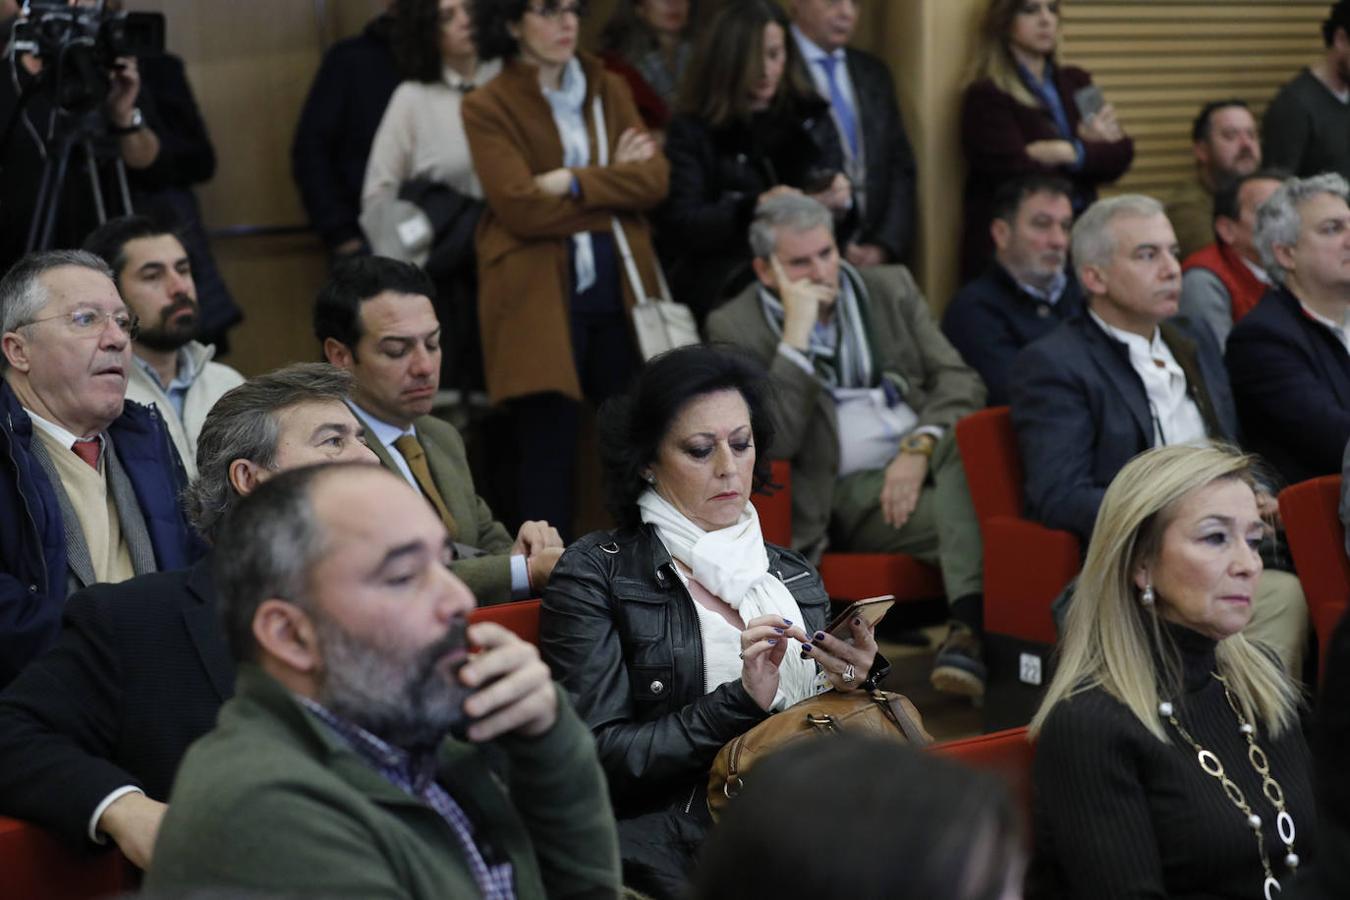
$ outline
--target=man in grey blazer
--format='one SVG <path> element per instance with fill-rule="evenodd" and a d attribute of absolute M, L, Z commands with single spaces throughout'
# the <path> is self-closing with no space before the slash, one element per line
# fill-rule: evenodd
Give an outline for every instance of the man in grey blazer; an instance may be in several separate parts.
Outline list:
<path fill-rule="evenodd" d="M 539 595 L 564 547 L 557 530 L 545 521 L 523 522 L 514 540 L 475 490 L 462 438 L 451 424 L 430 415 L 439 383 L 442 330 L 431 301 L 435 289 L 425 274 L 414 265 L 374 255 L 339 262 L 316 300 L 313 325 L 328 362 L 351 373 L 355 381 L 350 405 L 366 429 L 367 442 L 385 467 L 399 474 L 435 508 L 454 543 L 453 571 L 471 588 L 480 603 L 488 604 Z"/>
<path fill-rule="evenodd" d="M 740 345 L 766 366 L 776 387 L 774 457 L 792 461 L 792 546 L 816 561 L 824 550 L 907 553 L 940 566 L 950 605 L 952 630 L 937 659 L 932 681 L 939 689 L 975 696 L 983 694 L 985 674 L 981 648 L 982 544 L 952 428 L 958 419 L 983 407 L 986 388 L 941 333 L 909 272 L 899 265 L 856 269 L 840 259 L 829 211 L 815 201 L 797 194 L 781 194 L 761 202 L 749 234 L 758 281 L 708 317 L 708 338 Z"/>

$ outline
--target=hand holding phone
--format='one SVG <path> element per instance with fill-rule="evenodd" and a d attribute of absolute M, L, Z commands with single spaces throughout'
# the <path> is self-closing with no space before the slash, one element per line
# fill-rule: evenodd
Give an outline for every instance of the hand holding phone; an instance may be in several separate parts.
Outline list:
<path fill-rule="evenodd" d="M 881 621 L 894 603 L 894 595 L 884 595 L 855 602 L 851 604 L 831 622 L 826 631 L 833 636 L 841 640 L 852 643 L 851 621 L 855 618 L 861 618 L 865 625 L 872 628 Z"/>

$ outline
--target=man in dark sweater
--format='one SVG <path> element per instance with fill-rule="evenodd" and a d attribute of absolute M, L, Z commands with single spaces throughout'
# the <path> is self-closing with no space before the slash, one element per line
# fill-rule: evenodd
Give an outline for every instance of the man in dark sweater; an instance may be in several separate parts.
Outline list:
<path fill-rule="evenodd" d="M 1056 176 L 1032 175 L 1006 182 L 996 193 L 990 230 L 995 246 L 995 260 L 983 275 L 963 286 L 948 306 L 941 325 L 944 333 L 970 366 L 978 371 L 988 390 L 987 405 L 998 406 L 1009 403 L 1008 384 L 1015 355 L 1026 345 L 1057 327 L 1059 323 L 1080 313 L 1083 307 L 1079 287 L 1073 274 L 1065 271 L 1073 217 L 1068 182 Z"/>
<path fill-rule="evenodd" d="M 1298 176 L 1308 176 L 1332 170 L 1350 178 L 1350 0 L 1340 0 L 1332 8 L 1328 19 L 1321 24 L 1326 53 L 1321 61 L 1303 71 L 1281 89 L 1265 112 L 1261 129 L 1265 164 L 1289 171 Z"/>
<path fill-rule="evenodd" d="M 386 13 L 372 20 L 359 35 L 338 42 L 326 52 L 303 108 L 292 146 L 292 173 L 311 224 L 333 255 L 349 255 L 366 249 L 359 223 L 360 197 L 370 147 L 389 100 L 401 79 L 392 47 L 392 14 Z"/>

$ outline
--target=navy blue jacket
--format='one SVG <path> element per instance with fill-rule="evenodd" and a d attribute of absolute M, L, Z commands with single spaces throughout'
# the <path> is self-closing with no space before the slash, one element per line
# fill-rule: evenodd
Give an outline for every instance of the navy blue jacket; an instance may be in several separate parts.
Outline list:
<path fill-rule="evenodd" d="M 1015 357 L 1024 347 L 1054 330 L 1062 322 L 1083 312 L 1083 300 L 1076 279 L 1070 274 L 1064 291 L 1057 303 L 1051 304 L 1026 292 L 999 263 L 993 263 L 983 275 L 961 287 L 948 306 L 942 320 L 942 330 L 970 367 L 977 370 L 988 390 L 986 406 L 1001 406 L 1010 403 L 1009 382 Z"/>
<path fill-rule="evenodd" d="M 401 79 L 390 44 L 391 16 L 376 17 L 360 34 L 334 44 L 324 56 L 301 113 L 292 147 L 292 173 L 312 226 L 330 249 L 362 234 L 359 224 L 360 198 L 370 148 L 388 102 Z"/>
<path fill-rule="evenodd" d="M 33 658 L 53 643 L 59 632 L 68 579 L 65 532 L 56 492 L 31 450 L 34 426 L 6 381 L 0 380 L 0 687 L 4 686 Z M 186 478 L 159 412 L 127 400 L 122 415 L 107 429 L 142 511 L 159 570 L 185 568 L 205 552 L 205 546 L 186 522 L 177 500 Z"/>
<path fill-rule="evenodd" d="M 1127 346 L 1109 335 L 1086 314 L 1067 321 L 1047 336 L 1030 344 L 1015 360 L 1011 392 L 1011 415 L 1023 463 L 1026 515 L 1044 525 L 1073 532 L 1087 543 L 1107 484 L 1132 457 L 1154 445 L 1155 423 L 1142 381 L 1129 362 Z M 1220 350 L 1210 331 L 1179 317 L 1161 325 L 1162 336 L 1186 374 L 1189 392 L 1198 406 L 1211 438 L 1237 443 L 1238 421 Z"/>
<path fill-rule="evenodd" d="M 1226 346 L 1226 362 L 1244 433 L 1249 436 L 1251 449 L 1263 455 L 1289 484 L 1341 471 L 1342 456 L 1350 436 L 1350 355 L 1331 330 L 1308 316 L 1297 299 L 1284 288 L 1270 290 L 1255 309 L 1234 326 Z"/>

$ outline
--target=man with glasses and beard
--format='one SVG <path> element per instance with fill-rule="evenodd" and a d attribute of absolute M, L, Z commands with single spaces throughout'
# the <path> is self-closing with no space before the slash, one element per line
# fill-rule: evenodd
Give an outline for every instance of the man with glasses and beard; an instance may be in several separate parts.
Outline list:
<path fill-rule="evenodd" d="M 191 747 L 178 773 L 146 884 L 153 891 L 188 891 L 198 887 L 320 896 L 403 897 L 482 896 L 486 897 L 615 896 L 620 887 L 617 841 L 608 795 L 589 732 L 550 676 L 536 649 L 495 623 L 465 624 L 475 598 L 447 567 L 450 541 L 436 512 L 399 475 L 374 467 L 340 464 L 282 473 L 259 487 L 229 514 L 216 544 L 216 577 L 227 641 L 239 665 L 235 696 L 222 709 L 215 729 Z"/>
<path fill-rule="evenodd" d="M 127 398 L 146 405 L 154 404 L 160 410 L 189 478 L 196 478 L 196 441 L 209 410 L 222 395 L 245 381 L 232 367 L 211 361 L 216 349 L 196 341 L 201 325 L 200 310 L 188 253 L 174 232 L 144 216 L 128 216 L 110 220 L 87 236 L 83 247 L 108 262 L 123 300 L 140 319 L 140 331 L 133 344 L 133 363 L 128 373 Z"/>

